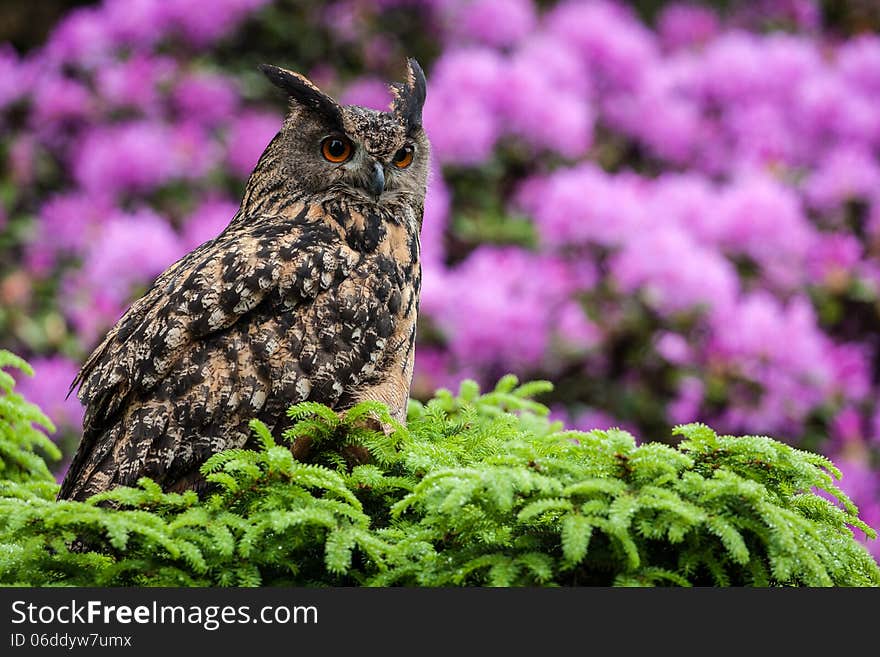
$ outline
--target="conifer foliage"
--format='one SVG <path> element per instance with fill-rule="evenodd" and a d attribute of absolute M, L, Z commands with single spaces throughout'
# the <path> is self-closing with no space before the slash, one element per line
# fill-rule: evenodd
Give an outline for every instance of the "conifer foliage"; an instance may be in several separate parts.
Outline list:
<path fill-rule="evenodd" d="M 53 500 L 57 487 L 42 456 L 58 458 L 58 451 L 38 427 L 52 431 L 51 421 L 14 392 L 14 379 L 0 372 L 0 585 L 152 586 L 393 585 L 416 586 L 629 585 L 880 586 L 880 568 L 853 536 L 853 526 L 874 537 L 849 499 L 833 483 L 841 474 L 829 460 L 764 437 L 719 436 L 704 424 L 677 426 L 673 441 L 640 443 L 622 430 L 575 432 L 547 419 L 548 409 L 532 399 L 552 387 L 546 382 L 519 383 L 512 375 L 502 379 L 494 390 L 482 395 L 474 382 L 463 382 L 457 396 L 443 389 L 427 404 L 411 402 L 407 428 L 397 425 L 381 404 L 366 401 L 341 417 L 322 405 L 304 403 L 289 408 L 290 427 L 277 439 L 258 421 L 251 423 L 260 449 L 224 451 L 208 460 L 202 469 L 214 488 L 202 501 L 194 493 L 166 494 L 151 480 L 96 496 L 86 503 Z M 28 365 L 8 352 L 0 352 L 0 365 L 28 371 Z"/>

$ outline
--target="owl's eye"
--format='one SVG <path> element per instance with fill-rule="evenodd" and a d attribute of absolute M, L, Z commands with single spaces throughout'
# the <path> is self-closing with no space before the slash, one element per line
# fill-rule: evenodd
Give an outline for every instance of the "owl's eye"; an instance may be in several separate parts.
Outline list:
<path fill-rule="evenodd" d="M 350 158 L 353 149 L 350 141 L 343 137 L 326 137 L 321 144 L 321 151 L 324 158 L 330 162 L 338 164 L 344 162 Z"/>
<path fill-rule="evenodd" d="M 406 145 L 395 153 L 392 161 L 395 166 L 402 169 L 407 167 L 412 163 L 414 155 L 414 148 L 410 145 Z"/>

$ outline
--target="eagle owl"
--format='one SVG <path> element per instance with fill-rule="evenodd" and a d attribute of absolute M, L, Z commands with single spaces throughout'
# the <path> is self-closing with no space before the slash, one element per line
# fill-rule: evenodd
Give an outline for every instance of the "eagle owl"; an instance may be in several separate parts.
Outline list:
<path fill-rule="evenodd" d="M 223 232 L 171 265 L 127 311 L 88 358 L 71 386 L 86 407 L 83 437 L 60 489 L 59 498 L 80 500 L 117 485 L 134 485 L 142 475 L 154 479 L 168 492 L 205 487 L 198 468 L 209 456 L 223 449 L 251 446 L 253 439 L 247 423 L 257 417 L 272 429 L 283 426 L 287 406 L 307 400 L 324 403 L 340 412 L 364 399 L 385 402 L 397 420 L 404 421 L 412 374 L 420 284 L 419 239 L 428 170 L 429 146 L 421 121 L 426 91 L 425 77 L 417 62 L 409 59 L 406 81 L 391 85 L 394 98 L 387 112 L 339 104 L 301 74 L 271 65 L 260 66 L 270 81 L 289 94 L 289 111 L 281 129 L 266 148 L 247 183 L 239 210 Z"/>

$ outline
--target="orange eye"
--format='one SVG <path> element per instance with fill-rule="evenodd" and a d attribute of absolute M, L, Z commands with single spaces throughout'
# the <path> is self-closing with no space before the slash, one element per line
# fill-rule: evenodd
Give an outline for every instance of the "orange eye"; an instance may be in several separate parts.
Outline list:
<path fill-rule="evenodd" d="M 349 159 L 352 153 L 352 146 L 350 141 L 342 137 L 327 137 L 322 141 L 321 150 L 323 157 L 330 162 L 335 163 L 342 163 Z"/>
<path fill-rule="evenodd" d="M 414 152 L 413 146 L 407 145 L 397 151 L 394 156 L 392 161 L 395 166 L 402 169 L 407 167 L 413 162 Z"/>

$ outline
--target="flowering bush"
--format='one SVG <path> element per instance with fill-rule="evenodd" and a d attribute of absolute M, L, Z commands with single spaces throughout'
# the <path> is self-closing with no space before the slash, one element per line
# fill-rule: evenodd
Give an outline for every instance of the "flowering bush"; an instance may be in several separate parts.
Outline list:
<path fill-rule="evenodd" d="M 545 401 L 574 428 L 620 426 L 641 435 L 667 435 L 672 424 L 701 420 L 726 433 L 770 434 L 831 456 L 844 472 L 843 483 L 869 525 L 880 526 L 880 117 L 880 35 L 853 30 L 878 17 L 858 14 L 860 3 L 768 0 L 722 11 L 706 4 L 672 2 L 640 15 L 630 4 L 611 0 L 515 0 L 335 0 L 321 9 L 291 0 L 215 0 L 210 12 L 187 0 L 106 0 L 66 14 L 42 45 L 23 52 L 0 45 L 0 155 L 6 164 L 0 187 L 0 344 L 30 358 L 37 374 L 20 387 L 48 411 L 70 446 L 75 442 L 82 410 L 64 397 L 77 365 L 140 290 L 177 257 L 222 230 L 235 211 L 245 177 L 281 123 L 282 102 L 260 78 L 255 65 L 264 60 L 303 71 L 346 102 L 382 107 L 390 98 L 379 80 L 399 78 L 405 55 L 416 55 L 428 73 L 429 91 L 424 117 L 436 153 L 422 237 L 425 273 L 414 395 L 423 399 L 466 376 L 487 384 L 510 370 L 525 378 L 551 378 L 557 385 Z"/>

